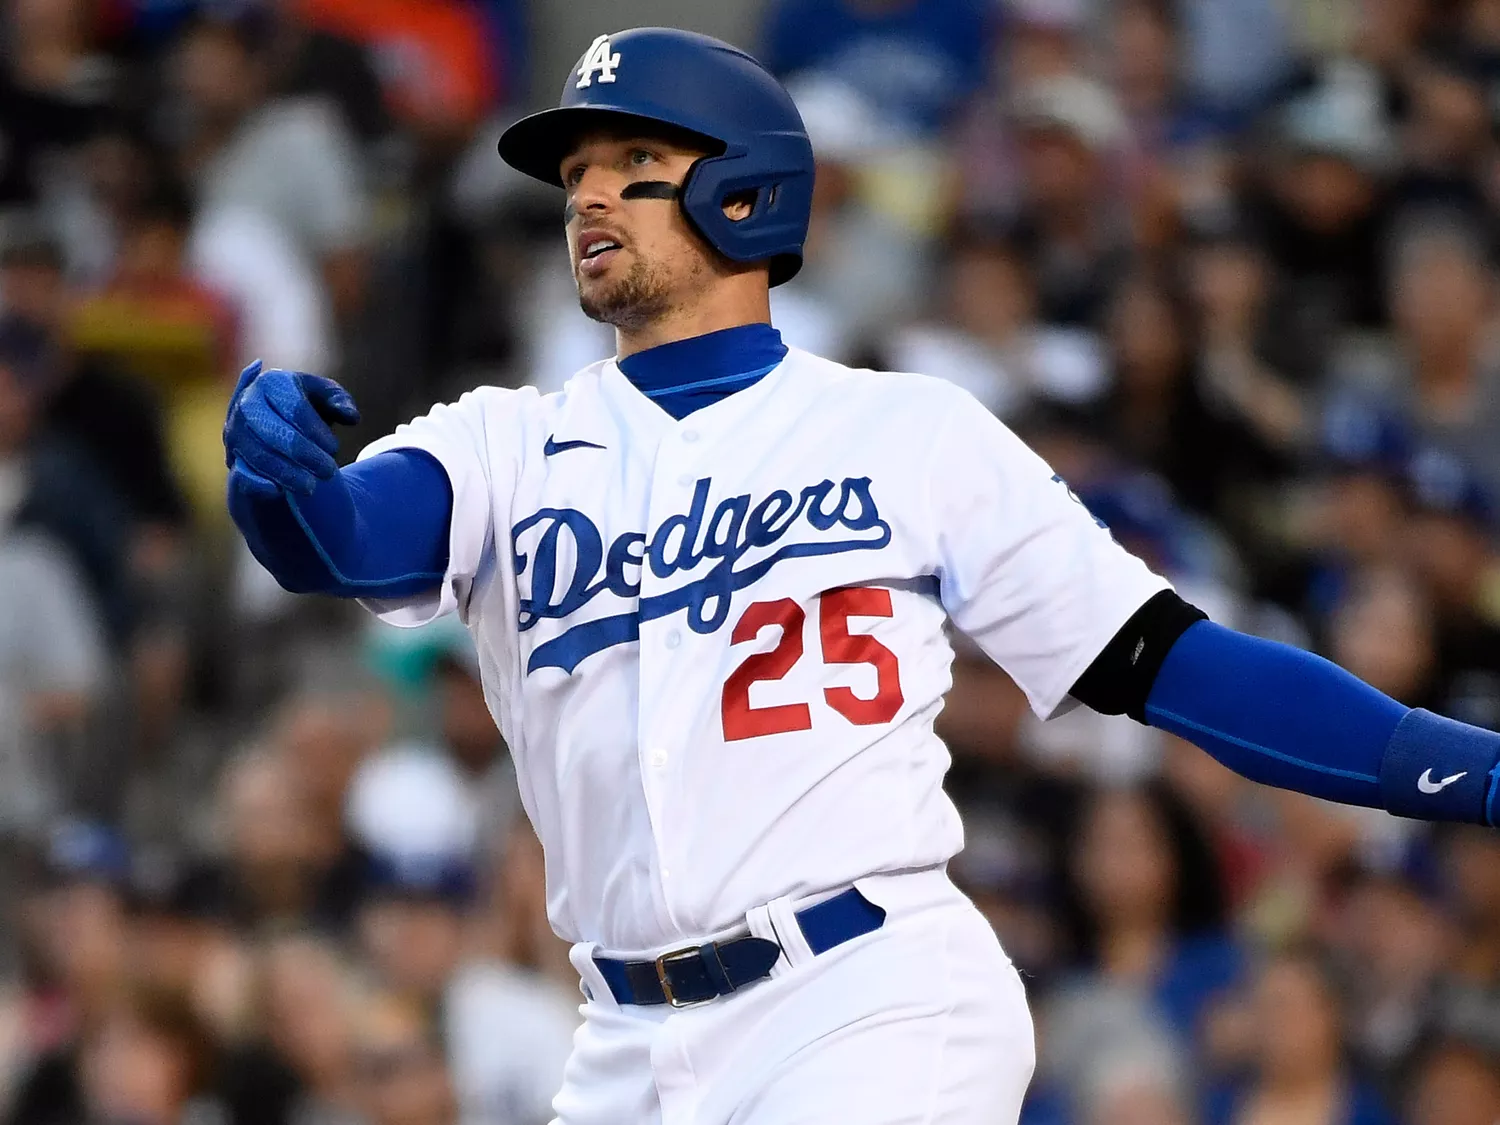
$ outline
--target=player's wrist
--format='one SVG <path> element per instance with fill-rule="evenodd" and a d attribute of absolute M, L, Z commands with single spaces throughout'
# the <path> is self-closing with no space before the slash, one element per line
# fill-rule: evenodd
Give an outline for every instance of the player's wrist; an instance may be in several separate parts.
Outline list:
<path fill-rule="evenodd" d="M 1416 708 L 1407 713 L 1393 732 L 1382 759 L 1379 778 L 1383 805 L 1392 814 L 1422 819 L 1494 825 L 1500 814 L 1500 734 Z"/>

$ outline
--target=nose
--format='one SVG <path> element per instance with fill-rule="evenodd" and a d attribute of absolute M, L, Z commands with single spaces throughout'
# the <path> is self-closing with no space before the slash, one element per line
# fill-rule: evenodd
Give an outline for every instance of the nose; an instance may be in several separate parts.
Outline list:
<path fill-rule="evenodd" d="M 595 166 L 585 169 L 581 178 L 572 190 L 568 205 L 568 213 L 570 217 L 577 214 L 602 215 L 609 213 L 620 202 L 620 192 L 624 183 L 623 178 L 607 169 Z"/>

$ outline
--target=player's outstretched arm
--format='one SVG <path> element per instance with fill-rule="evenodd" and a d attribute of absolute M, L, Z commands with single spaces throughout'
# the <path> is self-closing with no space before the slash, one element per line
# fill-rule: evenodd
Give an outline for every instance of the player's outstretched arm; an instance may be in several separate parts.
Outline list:
<path fill-rule="evenodd" d="M 418 450 L 395 449 L 341 469 L 333 459 L 339 445 L 330 424 L 357 422 L 358 413 L 351 396 L 333 380 L 300 373 L 263 369 L 258 361 L 244 370 L 232 396 L 224 430 L 230 513 L 253 554 L 285 588 L 294 592 L 380 598 L 408 597 L 438 587 L 446 570 L 453 493 L 445 471 L 433 457 Z"/>
<path fill-rule="evenodd" d="M 1193 742 L 1224 764 L 1252 780 L 1340 802 L 1381 808 L 1407 817 L 1495 825 L 1500 810 L 1500 734 L 1400 704 L 1329 661 L 1294 647 L 1251 637 L 1214 624 L 1169 592 L 1156 596 L 1132 618 L 1074 687 L 1074 696 L 1101 711 L 1124 713 Z"/>

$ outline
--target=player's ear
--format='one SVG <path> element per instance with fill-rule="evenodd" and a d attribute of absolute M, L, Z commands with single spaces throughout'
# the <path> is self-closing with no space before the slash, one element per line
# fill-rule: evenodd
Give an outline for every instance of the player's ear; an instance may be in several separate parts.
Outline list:
<path fill-rule="evenodd" d="M 722 205 L 722 209 L 726 217 L 735 222 L 739 222 L 748 217 L 752 213 L 758 193 L 756 189 L 749 189 L 742 192 L 733 193 L 725 197 Z"/>

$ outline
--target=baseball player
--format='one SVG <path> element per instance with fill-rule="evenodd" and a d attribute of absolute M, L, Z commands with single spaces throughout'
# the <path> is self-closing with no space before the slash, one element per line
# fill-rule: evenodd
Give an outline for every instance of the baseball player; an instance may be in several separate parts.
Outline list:
<path fill-rule="evenodd" d="M 238 381 L 225 426 L 230 510 L 254 553 L 287 589 L 359 598 L 385 622 L 412 627 L 456 611 L 474 635 L 488 704 L 514 755 L 523 803 L 545 849 L 550 917 L 582 979 L 584 1020 L 554 1109 L 561 1125 L 761 1125 L 1015 1122 L 1034 1064 L 1032 1029 L 1020 981 L 989 927 L 944 874 L 963 837 L 942 783 L 950 758 L 932 728 L 950 682 L 949 620 L 1009 673 L 1042 718 L 1079 703 L 1173 731 L 1255 780 L 1414 817 L 1493 823 L 1500 736 L 1400 705 L 1318 657 L 1217 627 L 1111 538 L 1044 463 L 961 389 L 923 376 L 853 370 L 784 345 L 769 321 L 768 290 L 797 273 L 809 218 L 814 157 L 796 108 L 778 83 L 743 51 L 697 34 L 647 27 L 596 38 L 566 80 L 560 107 L 518 121 L 499 142 L 507 163 L 561 190 L 569 255 L 584 312 L 616 328 L 617 356 L 582 369 L 558 394 L 484 387 L 397 429 L 340 470 L 331 425 L 357 419 L 352 397 L 328 378 L 250 366 Z"/>

